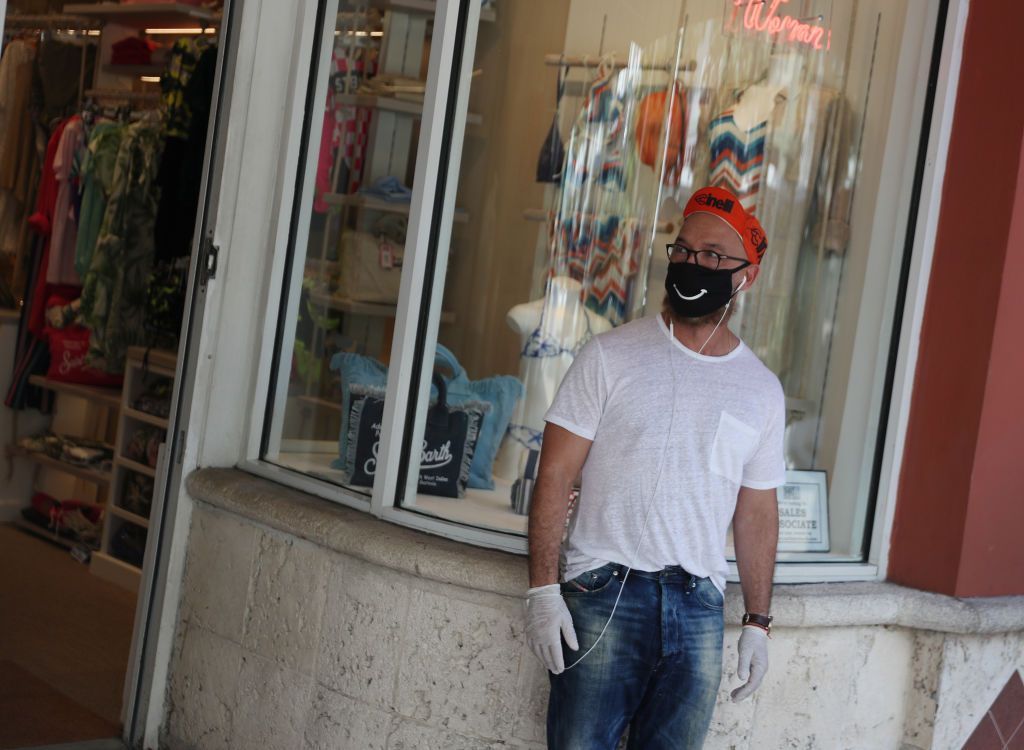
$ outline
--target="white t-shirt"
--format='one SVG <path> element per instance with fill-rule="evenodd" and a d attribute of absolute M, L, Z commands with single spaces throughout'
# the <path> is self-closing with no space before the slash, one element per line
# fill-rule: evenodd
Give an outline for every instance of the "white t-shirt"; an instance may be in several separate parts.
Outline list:
<path fill-rule="evenodd" d="M 742 343 L 724 356 L 700 355 L 677 342 L 660 316 L 640 319 L 592 338 L 576 357 L 544 419 L 593 442 L 583 468 L 581 493 L 565 547 L 564 581 L 611 561 L 629 566 L 633 560 L 649 503 L 654 505 L 633 568 L 652 572 L 677 564 L 698 577 L 709 577 L 723 592 L 728 566 L 723 553 L 740 486 L 769 490 L 785 483 L 783 440 L 785 413 L 784 395 L 778 378 Z"/>

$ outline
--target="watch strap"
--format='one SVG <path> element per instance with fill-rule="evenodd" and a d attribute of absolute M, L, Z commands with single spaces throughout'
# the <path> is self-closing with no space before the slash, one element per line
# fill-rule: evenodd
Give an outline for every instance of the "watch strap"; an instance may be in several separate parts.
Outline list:
<path fill-rule="evenodd" d="M 758 626 L 770 631 L 773 619 L 771 615 L 766 615 L 754 613 L 744 613 L 742 620 L 742 625 L 753 625 Z"/>

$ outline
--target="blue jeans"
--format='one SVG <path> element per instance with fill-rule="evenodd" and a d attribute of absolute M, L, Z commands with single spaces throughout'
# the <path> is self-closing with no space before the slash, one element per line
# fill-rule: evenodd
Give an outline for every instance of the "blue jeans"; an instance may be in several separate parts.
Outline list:
<path fill-rule="evenodd" d="M 598 646 L 578 665 L 550 678 L 551 688 L 547 726 L 548 747 L 552 750 L 614 750 L 628 724 L 629 730 L 628 748 L 642 750 L 701 748 L 709 726 L 722 673 L 723 619 L 723 595 L 708 578 L 696 578 L 675 565 L 656 572 L 631 571 L 614 616 Z M 566 667 L 576 662 L 595 643 L 611 613 L 628 568 L 612 562 L 560 585 L 562 593 L 571 614 L 580 649 L 573 652 L 562 642 Z"/>

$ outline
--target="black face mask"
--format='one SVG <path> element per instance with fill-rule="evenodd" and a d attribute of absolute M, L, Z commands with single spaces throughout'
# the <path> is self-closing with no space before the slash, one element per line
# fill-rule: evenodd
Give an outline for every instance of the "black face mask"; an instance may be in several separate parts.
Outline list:
<path fill-rule="evenodd" d="M 676 262 L 669 264 L 665 285 L 671 307 L 678 315 L 688 318 L 698 318 L 712 313 L 720 309 L 729 302 L 737 290 L 732 289 L 732 277 L 737 269 L 710 270 L 692 262 Z"/>

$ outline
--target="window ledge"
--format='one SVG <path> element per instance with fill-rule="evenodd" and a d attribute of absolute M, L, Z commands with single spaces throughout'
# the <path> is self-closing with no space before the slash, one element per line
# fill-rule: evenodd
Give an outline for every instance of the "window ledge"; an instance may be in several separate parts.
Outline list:
<path fill-rule="evenodd" d="M 520 555 L 484 549 L 405 528 L 235 469 L 200 469 L 188 476 L 187 489 L 193 499 L 343 554 L 405 574 L 465 588 L 520 598 L 528 584 L 526 559 Z M 778 627 L 893 626 L 958 634 L 988 634 L 1024 631 L 1024 596 L 962 599 L 911 589 L 885 582 L 846 582 L 835 583 L 775 585 L 772 610 Z M 743 610 L 739 587 L 731 584 L 727 593 L 726 622 L 737 622 Z"/>

